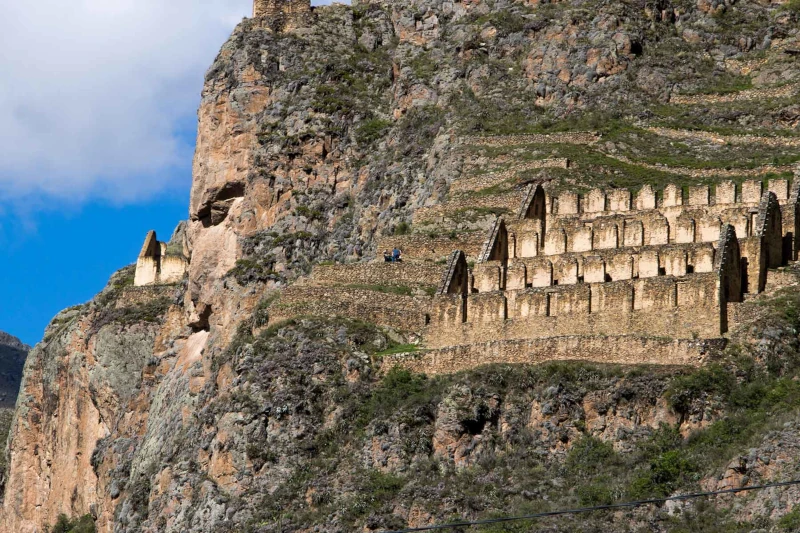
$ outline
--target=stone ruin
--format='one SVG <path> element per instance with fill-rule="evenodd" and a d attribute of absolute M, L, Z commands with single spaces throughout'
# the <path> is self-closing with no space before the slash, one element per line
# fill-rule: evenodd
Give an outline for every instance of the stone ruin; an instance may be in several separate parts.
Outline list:
<path fill-rule="evenodd" d="M 137 261 L 134 282 L 134 286 L 139 287 L 153 285 L 163 285 L 177 283 L 183 279 L 188 269 L 188 262 L 184 248 L 176 249 L 164 242 L 157 241 L 156 231 L 150 231 L 147 235 Z"/>
<path fill-rule="evenodd" d="M 276 31 L 289 31 L 301 27 L 307 23 L 310 18 L 312 11 L 310 0 L 254 0 L 253 13 L 253 18 L 263 21 L 267 27 Z"/>
<path fill-rule="evenodd" d="M 531 339 L 565 336 L 623 336 L 709 339 L 722 337 L 730 327 L 729 306 L 743 301 L 744 295 L 762 292 L 766 287 L 768 269 L 779 267 L 797 259 L 800 240 L 798 209 L 800 181 L 772 180 L 765 192 L 760 181 L 745 181 L 738 192 L 734 182 L 719 183 L 713 196 L 708 186 L 689 187 L 686 193 L 674 185 L 668 185 L 659 199 L 651 187 L 645 186 L 634 195 L 625 189 L 591 191 L 582 196 L 569 191 L 550 198 L 540 185 L 531 185 L 515 220 L 497 219 L 472 271 L 461 253 L 453 253 L 431 309 L 431 325 L 426 335 L 427 345 L 433 348 L 515 339 Z"/>

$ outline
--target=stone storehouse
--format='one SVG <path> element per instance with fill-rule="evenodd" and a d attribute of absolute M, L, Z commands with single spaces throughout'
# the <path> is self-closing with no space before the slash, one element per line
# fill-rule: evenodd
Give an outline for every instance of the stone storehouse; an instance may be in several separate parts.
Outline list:
<path fill-rule="evenodd" d="M 592 191 L 582 196 L 569 192 L 550 198 L 539 184 L 530 187 L 515 221 L 497 220 L 473 270 L 469 271 L 464 253 L 453 253 L 432 307 L 428 346 L 441 347 L 511 339 L 532 339 L 570 335 L 667 337 L 692 339 L 721 337 L 729 329 L 728 306 L 742 301 L 744 294 L 764 291 L 768 271 L 798 257 L 798 184 L 790 188 L 787 180 L 774 180 L 764 192 L 760 181 L 744 182 L 739 192 L 733 182 L 718 184 L 713 197 L 708 186 L 689 187 L 686 195 L 674 185 L 667 186 L 660 199 L 648 185 L 633 195 L 629 190 Z"/>
<path fill-rule="evenodd" d="M 135 272 L 134 285 L 138 287 L 144 286 L 177 283 L 183 279 L 188 269 L 188 261 L 182 248 L 178 250 L 172 250 L 167 243 L 159 242 L 155 231 L 150 231 L 147 236 L 138 258 Z"/>

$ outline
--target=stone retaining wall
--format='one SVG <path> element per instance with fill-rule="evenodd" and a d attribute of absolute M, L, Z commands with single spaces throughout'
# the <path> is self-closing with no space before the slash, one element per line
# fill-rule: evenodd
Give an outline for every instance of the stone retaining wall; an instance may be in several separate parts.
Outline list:
<path fill-rule="evenodd" d="M 700 366 L 708 362 L 715 352 L 724 348 L 726 341 L 722 339 L 700 340 L 680 340 L 624 336 L 598 337 L 565 336 L 540 339 L 505 341 L 495 341 L 474 345 L 456 346 L 412 354 L 398 354 L 385 357 L 382 364 L 385 369 L 397 366 L 419 373 L 431 375 L 455 373 L 490 364 L 539 364 L 554 361 L 566 361 L 570 360 L 612 364 L 641 365 Z"/>
<path fill-rule="evenodd" d="M 179 290 L 179 284 L 173 284 L 169 285 L 154 285 L 138 287 L 127 287 L 123 289 L 120 295 L 116 300 L 115 308 L 121 308 L 130 307 L 143 304 L 157 299 L 166 298 L 172 299 Z"/>
<path fill-rule="evenodd" d="M 494 195 L 481 196 L 477 197 L 465 196 L 451 198 L 444 203 L 428 207 L 419 208 L 413 214 L 413 224 L 421 224 L 442 222 L 447 218 L 451 218 L 460 212 L 472 209 L 505 209 L 512 213 L 516 213 L 523 195 L 518 191 L 511 191 Z"/>
<path fill-rule="evenodd" d="M 678 140 L 691 140 L 707 142 L 718 144 L 745 145 L 759 144 L 771 147 L 800 147 L 800 137 L 761 136 L 751 135 L 722 135 L 710 132 L 685 130 L 679 130 L 657 127 L 648 127 L 647 130 L 660 136 Z"/>
<path fill-rule="evenodd" d="M 670 103 L 682 105 L 689 105 L 712 104 L 750 101 L 777 98 L 788 98 L 793 96 L 800 91 L 800 82 L 777 87 L 750 89 L 728 94 L 688 95 L 675 95 L 670 99 Z"/>
<path fill-rule="evenodd" d="M 606 156 L 624 163 L 661 172 L 687 176 L 695 179 L 718 178 L 751 177 L 760 177 L 769 174 L 777 174 L 791 172 L 795 169 L 790 165 L 767 165 L 755 168 L 727 169 L 695 169 L 684 167 L 675 167 L 651 164 L 633 160 L 624 156 L 606 153 Z"/>
<path fill-rule="evenodd" d="M 413 234 L 398 236 L 384 237 L 380 239 L 377 250 L 378 254 L 376 261 L 382 261 L 382 251 L 390 251 L 396 247 L 403 251 L 404 258 L 422 261 L 443 261 L 456 249 L 463 250 L 466 255 L 471 258 L 477 258 L 485 241 L 485 234 L 481 232 L 460 234 L 453 238 L 447 235 L 430 236 L 423 234 Z"/>
<path fill-rule="evenodd" d="M 503 171 L 483 174 L 458 179 L 451 184 L 450 189 L 450 193 L 455 194 L 463 194 L 471 192 L 480 191 L 501 184 L 514 178 L 520 173 L 525 171 L 548 168 L 561 168 L 565 169 L 569 168 L 569 159 L 565 158 L 554 158 L 534 161 L 514 166 Z"/>
<path fill-rule="evenodd" d="M 543 134 L 511 135 L 505 136 L 487 136 L 483 137 L 479 136 L 466 137 L 461 139 L 463 144 L 475 146 L 485 146 L 492 147 L 511 146 L 525 144 L 575 144 L 582 145 L 593 144 L 600 140 L 601 136 L 593 132 L 565 132 L 567 133 Z"/>
<path fill-rule="evenodd" d="M 372 262 L 341 265 L 321 265 L 314 267 L 311 277 L 305 282 L 310 285 L 323 286 L 361 284 L 369 285 L 421 287 L 435 287 L 441 276 L 444 266 L 429 262 L 413 262 L 405 261 L 398 263 Z"/>
<path fill-rule="evenodd" d="M 420 298 L 353 288 L 331 288 L 300 286 L 292 286 L 282 292 L 278 301 L 270 307 L 270 325 L 299 316 L 344 317 L 367 322 L 399 330 L 418 332 L 426 326 L 426 315 L 429 311 L 430 298 Z"/>

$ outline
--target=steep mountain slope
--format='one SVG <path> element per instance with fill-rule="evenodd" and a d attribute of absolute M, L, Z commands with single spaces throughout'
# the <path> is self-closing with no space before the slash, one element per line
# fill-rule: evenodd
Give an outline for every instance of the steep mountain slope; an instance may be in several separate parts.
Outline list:
<path fill-rule="evenodd" d="M 59 314 L 29 358 L 9 442 L 2 531 L 37 531 L 64 515 L 94 517 L 98 531 L 367 531 L 664 494 L 756 479 L 783 479 L 796 473 L 792 454 L 797 438 L 797 286 L 767 293 L 746 304 L 750 319 L 715 366 L 700 370 L 600 367 L 576 363 L 493 367 L 432 379 L 382 367 L 382 357 L 417 339 L 416 331 L 385 330 L 356 320 L 308 317 L 266 328 L 284 289 L 319 262 L 368 260 L 387 243 L 427 238 L 457 249 L 479 238 L 496 216 L 517 207 L 521 187 L 532 179 L 547 180 L 550 190 L 697 183 L 729 179 L 790 177 L 798 156 L 798 11 L 796 3 L 634 2 L 591 0 L 562 3 L 412 0 L 400 2 L 363 2 L 314 10 L 313 24 L 289 33 L 274 33 L 260 20 L 243 21 L 207 73 L 200 112 L 187 240 L 192 259 L 187 280 L 176 286 L 133 287 L 133 267 L 121 270 L 92 302 Z M 722 531 L 778 528 L 798 518 L 787 514 L 800 495 L 788 490 L 763 499 L 742 499 L 674 514 L 658 509 L 602 514 L 536 525 L 551 531 Z M 382 303 L 398 292 L 361 282 L 356 288 Z"/>

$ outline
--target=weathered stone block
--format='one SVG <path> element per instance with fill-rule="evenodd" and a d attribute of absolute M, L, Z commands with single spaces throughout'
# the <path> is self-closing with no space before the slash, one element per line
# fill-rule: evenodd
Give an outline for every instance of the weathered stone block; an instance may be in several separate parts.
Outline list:
<path fill-rule="evenodd" d="M 687 275 L 687 255 L 685 249 L 673 248 L 667 248 L 660 253 L 660 258 L 663 264 L 663 267 L 667 276 L 681 277 Z"/>
<path fill-rule="evenodd" d="M 769 180 L 768 185 L 768 190 L 776 195 L 779 202 L 783 202 L 789 199 L 789 184 L 788 180 L 782 179 L 777 179 L 775 180 Z"/>
<path fill-rule="evenodd" d="M 535 232 L 521 232 L 516 235 L 516 253 L 513 257 L 526 258 L 534 257 L 538 256 L 540 247 L 539 242 L 539 234 Z"/>
<path fill-rule="evenodd" d="M 571 244 L 570 248 L 572 252 L 583 252 L 592 250 L 593 242 L 593 232 L 592 228 L 583 226 L 583 227 L 574 228 L 567 237 Z"/>
<path fill-rule="evenodd" d="M 636 247 L 644 245 L 644 231 L 643 222 L 636 220 L 631 221 L 626 221 L 624 227 L 624 235 L 623 242 L 625 247 Z"/>
<path fill-rule="evenodd" d="M 528 268 L 529 276 L 532 287 L 550 287 L 553 283 L 553 267 L 551 262 L 547 259 L 544 259 L 528 264 Z"/>
<path fill-rule="evenodd" d="M 641 253 L 639 259 L 639 277 L 642 278 L 659 277 L 659 256 L 657 251 L 653 250 L 646 250 Z"/>
<path fill-rule="evenodd" d="M 719 217 L 715 215 L 705 215 L 697 221 L 698 226 L 697 231 L 699 237 L 698 241 L 710 243 L 719 241 L 720 231 L 722 223 Z"/>
<path fill-rule="evenodd" d="M 545 255 L 557 255 L 566 253 L 566 234 L 564 230 L 559 228 L 554 230 L 548 231 L 545 240 Z"/>
<path fill-rule="evenodd" d="M 682 216 L 676 220 L 675 227 L 675 243 L 691 243 L 695 242 L 695 232 L 696 228 L 694 219 Z"/>
<path fill-rule="evenodd" d="M 691 206 L 705 206 L 709 205 L 710 196 L 709 191 L 709 187 L 705 185 L 689 187 L 688 196 L 688 204 Z"/>
<path fill-rule="evenodd" d="M 604 191 L 599 189 L 592 189 L 584 198 L 584 204 L 583 213 L 599 213 L 605 211 L 606 203 L 606 196 Z"/>
<path fill-rule="evenodd" d="M 761 181 L 753 180 L 747 180 L 742 183 L 742 203 L 759 203 L 761 199 L 763 186 Z"/>
<path fill-rule="evenodd" d="M 673 184 L 668 184 L 665 188 L 663 192 L 663 207 L 672 207 L 679 206 L 683 205 L 682 192 L 680 188 Z"/>
<path fill-rule="evenodd" d="M 470 323 L 483 324 L 488 324 L 503 321 L 507 319 L 507 313 L 506 298 L 503 293 L 490 293 L 484 294 L 469 295 L 468 299 L 468 315 Z"/>
<path fill-rule="evenodd" d="M 612 256 L 607 263 L 606 268 L 608 274 L 612 281 L 630 280 L 633 276 L 633 257 L 628 254 L 620 253 Z"/>
<path fill-rule="evenodd" d="M 619 236 L 617 223 L 612 222 L 600 222 L 595 224 L 593 231 L 593 249 L 599 250 L 604 249 L 614 249 L 619 247 Z"/>
<path fill-rule="evenodd" d="M 637 194 L 635 202 L 635 208 L 638 210 L 650 210 L 656 208 L 656 194 L 653 188 L 649 185 L 644 185 Z"/>
<path fill-rule="evenodd" d="M 626 212 L 631 210 L 631 192 L 627 189 L 614 189 L 608 192 L 608 197 L 609 211 L 616 212 Z"/>
<path fill-rule="evenodd" d="M 640 280 L 641 296 L 641 310 L 666 309 L 673 309 L 676 305 L 676 286 L 674 278 L 651 278 Z"/>
<path fill-rule="evenodd" d="M 692 255 L 692 264 L 695 273 L 708 273 L 713 272 L 714 267 L 715 251 L 712 245 L 709 247 L 705 247 L 695 250 Z"/>
<path fill-rule="evenodd" d="M 579 214 L 579 197 L 577 193 L 571 192 L 563 192 L 558 198 L 558 215 L 564 215 Z"/>
<path fill-rule="evenodd" d="M 645 243 L 648 245 L 665 245 L 669 243 L 670 233 L 670 227 L 666 218 L 656 213 L 647 217 L 643 221 L 645 236 Z"/>
<path fill-rule="evenodd" d="M 562 257 L 557 260 L 553 267 L 554 284 L 563 285 L 570 285 L 578 283 L 578 263 L 576 259 L 571 257 Z"/>
<path fill-rule="evenodd" d="M 605 262 L 602 257 L 596 256 L 585 257 L 583 265 L 584 273 L 584 283 L 604 283 L 606 280 L 606 275 Z"/>
<path fill-rule="evenodd" d="M 736 184 L 732 181 L 724 181 L 716 184 L 715 203 L 718 205 L 725 205 L 734 204 L 736 201 Z"/>
<path fill-rule="evenodd" d="M 496 261 L 481 263 L 476 264 L 474 270 L 475 287 L 479 293 L 484 293 L 498 291 L 502 289 L 502 265 Z"/>
<path fill-rule="evenodd" d="M 514 262 L 508 266 L 507 272 L 506 287 L 506 291 L 523 290 L 527 287 L 527 269 L 525 264 L 520 262 Z"/>

